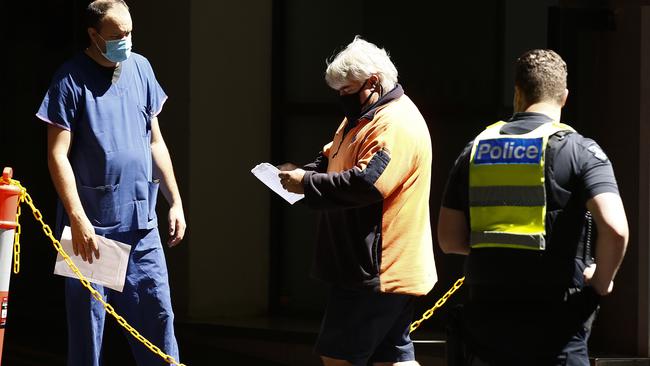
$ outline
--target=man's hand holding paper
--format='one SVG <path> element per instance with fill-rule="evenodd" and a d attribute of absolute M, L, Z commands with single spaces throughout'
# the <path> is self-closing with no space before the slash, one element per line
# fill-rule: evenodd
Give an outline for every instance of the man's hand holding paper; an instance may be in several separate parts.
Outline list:
<path fill-rule="evenodd" d="M 268 163 L 262 163 L 254 167 L 251 171 L 260 181 L 284 199 L 291 204 L 293 204 L 304 197 L 305 195 L 285 188 L 283 182 L 281 182 L 280 174 L 285 174 L 281 171 L 292 167 L 284 164 L 278 168 Z M 293 170 L 294 172 L 301 169 Z"/>
<path fill-rule="evenodd" d="M 100 236 L 95 236 L 95 241 L 101 252 L 101 256 L 96 258 L 93 262 L 87 262 L 81 257 L 77 255 L 72 255 L 73 252 L 72 235 L 70 227 L 65 226 L 60 242 L 63 248 L 69 254 L 72 261 L 89 281 L 120 292 L 123 290 L 128 262 L 131 246 L 123 243 Z M 76 274 L 71 270 L 61 255 L 57 256 L 54 272 L 56 274 L 68 277 L 77 278 Z"/>

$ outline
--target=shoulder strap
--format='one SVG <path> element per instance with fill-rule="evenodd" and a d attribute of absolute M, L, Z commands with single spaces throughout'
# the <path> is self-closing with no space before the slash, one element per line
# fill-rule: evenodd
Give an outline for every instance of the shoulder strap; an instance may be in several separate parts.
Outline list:
<path fill-rule="evenodd" d="M 555 121 L 549 123 L 545 123 L 541 125 L 535 129 L 527 133 L 519 136 L 525 137 L 534 136 L 540 136 L 549 137 L 561 131 L 567 131 L 576 132 L 573 128 L 565 124 L 560 123 Z"/>
<path fill-rule="evenodd" d="M 493 137 L 497 137 L 500 136 L 500 131 L 502 126 L 503 126 L 507 123 L 503 121 L 499 121 L 488 126 L 477 136 L 475 140 L 479 140 Z"/>

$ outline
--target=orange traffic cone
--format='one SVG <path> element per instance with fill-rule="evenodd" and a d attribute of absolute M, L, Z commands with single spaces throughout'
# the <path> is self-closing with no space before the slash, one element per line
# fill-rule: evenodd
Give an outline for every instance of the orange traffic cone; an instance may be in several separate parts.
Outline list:
<path fill-rule="evenodd" d="M 9 184 L 13 172 L 11 168 L 5 168 L 0 179 L 0 307 L 0 364 L 1 362 L 3 345 L 7 313 L 9 289 L 13 251 L 14 235 L 17 225 L 16 220 L 16 216 L 20 194 L 20 188 Z"/>

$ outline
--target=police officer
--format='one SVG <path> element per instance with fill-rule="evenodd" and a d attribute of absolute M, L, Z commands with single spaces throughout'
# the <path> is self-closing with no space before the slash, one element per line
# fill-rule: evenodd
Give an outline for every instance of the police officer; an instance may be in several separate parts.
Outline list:
<path fill-rule="evenodd" d="M 600 297 L 612 291 L 614 278 L 624 255 L 628 238 L 628 225 L 611 164 L 604 152 L 593 140 L 583 137 L 569 126 L 558 122 L 568 95 L 566 87 L 567 67 L 561 57 L 553 51 L 537 49 L 524 53 L 516 62 L 514 107 L 516 112 L 508 123 L 500 122 L 490 125 L 465 148 L 455 163 L 448 180 L 439 217 L 438 232 L 440 247 L 444 252 L 468 255 L 465 265 L 468 299 L 458 318 L 456 332 L 464 345 L 459 354 L 463 365 L 588 365 L 587 342 Z"/>

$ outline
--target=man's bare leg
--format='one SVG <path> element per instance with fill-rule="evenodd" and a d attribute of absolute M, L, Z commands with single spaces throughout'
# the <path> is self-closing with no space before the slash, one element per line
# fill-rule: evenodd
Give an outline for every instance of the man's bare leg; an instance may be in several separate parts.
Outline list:
<path fill-rule="evenodd" d="M 345 360 L 336 359 L 324 356 L 321 356 L 324 366 L 352 366 L 354 365 Z"/>

